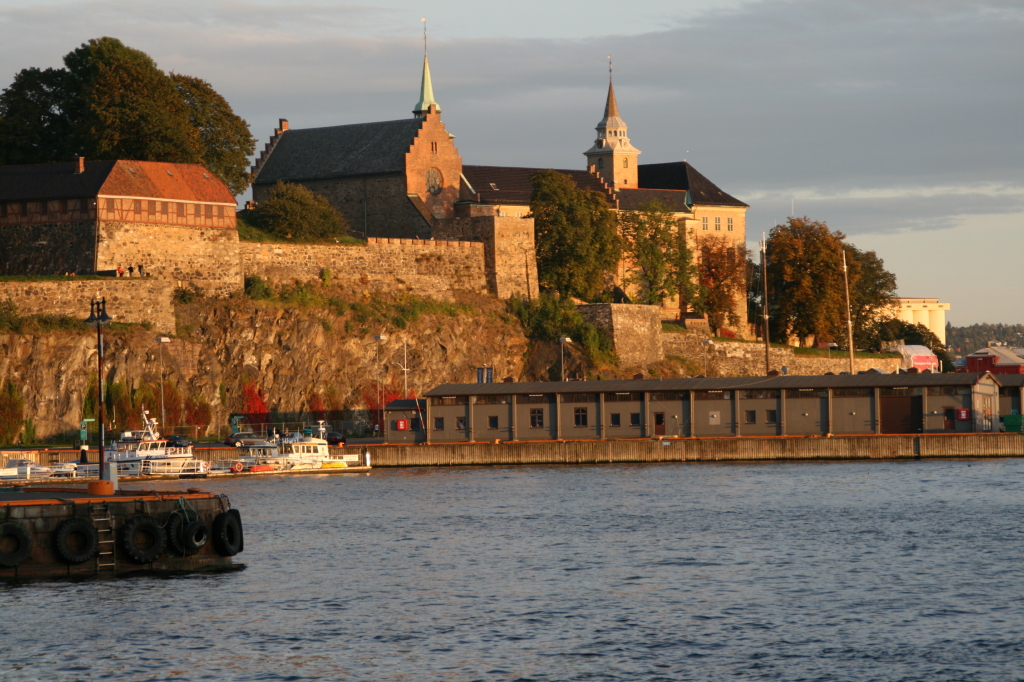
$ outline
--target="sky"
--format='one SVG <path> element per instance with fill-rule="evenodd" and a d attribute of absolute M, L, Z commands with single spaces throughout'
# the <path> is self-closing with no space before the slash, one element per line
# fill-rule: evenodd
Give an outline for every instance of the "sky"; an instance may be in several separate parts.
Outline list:
<path fill-rule="evenodd" d="M 0 4 L 0 87 L 6 87 L 21 68 L 60 66 L 62 56 L 92 37 L 112 36 L 151 55 L 162 69 L 204 78 L 247 120 L 261 150 L 280 117 L 295 129 L 409 117 L 418 94 L 423 52 L 422 17 L 427 19 L 433 90 L 465 163 L 582 169 L 603 111 L 611 54 L 619 109 L 643 163 L 687 160 L 722 189 L 748 203 L 748 246 L 792 213 L 825 222 L 863 250 L 875 250 L 898 279 L 899 296 L 937 298 L 952 305 L 947 318 L 954 324 L 1024 323 L 1024 307 L 1014 303 L 1024 281 L 1024 3 L 1015 1 L 927 0 L 764 0 L 758 1 L 636 0 L 632 2 L 535 0 L 447 0 L 442 3 L 383 0 L 377 2 L 224 0 L 3 0 Z"/>

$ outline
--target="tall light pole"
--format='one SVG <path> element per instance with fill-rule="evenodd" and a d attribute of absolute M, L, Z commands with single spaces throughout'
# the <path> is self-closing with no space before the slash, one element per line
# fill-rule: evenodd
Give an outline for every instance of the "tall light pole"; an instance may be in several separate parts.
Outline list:
<path fill-rule="evenodd" d="M 379 434 L 383 434 L 383 425 L 382 421 L 383 413 L 383 400 L 384 390 L 382 384 L 382 367 L 380 361 L 380 343 L 389 339 L 386 334 L 374 335 L 376 346 L 377 380 L 378 418 L 377 425 Z"/>
<path fill-rule="evenodd" d="M 97 330 L 98 366 L 98 391 L 99 405 L 97 418 L 99 430 L 98 478 L 106 481 L 105 462 L 105 396 L 103 376 L 104 362 L 104 349 L 102 327 L 112 320 L 106 313 L 105 297 L 98 300 L 93 300 L 90 305 L 90 315 L 84 322 L 95 326 Z"/>
<path fill-rule="evenodd" d="M 164 390 L 164 373 L 162 359 L 162 345 L 171 342 L 170 338 L 162 336 L 157 336 L 156 340 L 158 344 L 160 363 L 160 393 L 161 415 L 161 429 L 166 430 L 167 426 L 166 421 Z"/>
<path fill-rule="evenodd" d="M 770 371 L 770 361 L 769 357 L 770 353 L 769 328 L 768 293 L 768 289 L 766 269 L 767 259 L 767 245 L 765 232 L 762 232 L 762 240 L 760 244 L 763 288 L 763 299 L 762 303 L 763 313 L 763 331 L 765 347 L 765 371 L 767 376 Z"/>
<path fill-rule="evenodd" d="M 849 374 L 854 375 L 854 352 L 853 341 L 852 324 L 847 267 L 845 256 L 845 249 L 842 250 L 842 261 L 847 313 L 848 338 L 849 354 Z"/>
<path fill-rule="evenodd" d="M 561 354 L 560 367 L 560 371 L 561 381 L 565 383 L 564 351 L 565 345 L 567 343 L 571 343 L 572 339 L 569 337 L 560 337 L 558 340 L 560 344 Z"/>
<path fill-rule="evenodd" d="M 713 339 L 706 339 L 701 342 L 704 348 L 705 369 L 704 376 L 707 377 L 708 375 L 708 353 L 709 347 L 714 345 Z"/>

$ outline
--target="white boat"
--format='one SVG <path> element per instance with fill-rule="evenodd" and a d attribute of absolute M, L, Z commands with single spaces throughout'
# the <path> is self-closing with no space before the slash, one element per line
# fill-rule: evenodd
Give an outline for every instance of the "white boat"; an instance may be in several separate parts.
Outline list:
<path fill-rule="evenodd" d="M 55 473 L 53 468 L 41 465 L 30 459 L 11 459 L 5 464 L 4 468 L 0 469 L 0 480 L 23 480 L 46 479 L 51 478 Z"/>
<path fill-rule="evenodd" d="M 198 473 L 206 463 L 194 459 L 191 445 L 183 447 L 170 446 L 156 430 L 157 421 L 148 417 L 148 411 L 143 410 L 142 414 L 144 425 L 144 429 L 123 432 L 120 438 L 109 444 L 105 450 L 106 462 L 117 462 L 118 476 L 165 475 L 177 475 L 185 473 Z M 97 476 L 98 464 L 78 465 L 78 476 Z"/>
<path fill-rule="evenodd" d="M 324 421 L 319 423 L 319 437 L 301 434 L 289 434 L 277 439 L 276 445 L 269 441 L 256 441 L 244 443 L 237 447 L 246 454 L 239 456 L 239 461 L 243 462 L 247 471 L 253 466 L 272 466 L 277 471 L 295 471 L 347 467 L 346 461 L 331 456 L 328 442 L 323 438 L 326 432 Z"/>

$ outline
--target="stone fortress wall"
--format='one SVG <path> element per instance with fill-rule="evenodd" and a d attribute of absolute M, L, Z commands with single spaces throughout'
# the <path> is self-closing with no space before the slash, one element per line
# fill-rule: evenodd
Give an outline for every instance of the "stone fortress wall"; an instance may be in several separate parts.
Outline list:
<path fill-rule="evenodd" d="M 329 269 L 332 281 L 357 290 L 380 292 L 394 292 L 405 291 L 432 298 L 452 301 L 455 292 L 460 290 L 484 293 L 488 292 L 488 279 L 484 264 L 484 244 L 480 242 L 370 238 L 366 245 L 315 245 L 239 242 L 241 266 L 246 275 L 256 275 L 277 283 L 311 280 L 320 277 L 324 269 Z"/>
<path fill-rule="evenodd" d="M 113 278 L 34 281 L 0 281 L 0 301 L 9 300 L 16 305 L 21 314 L 65 315 L 83 320 L 90 314 L 90 301 L 106 297 L 108 313 L 115 322 L 136 323 L 152 323 L 154 332 L 174 334 L 176 325 L 172 300 L 174 282 L 153 277 Z"/>

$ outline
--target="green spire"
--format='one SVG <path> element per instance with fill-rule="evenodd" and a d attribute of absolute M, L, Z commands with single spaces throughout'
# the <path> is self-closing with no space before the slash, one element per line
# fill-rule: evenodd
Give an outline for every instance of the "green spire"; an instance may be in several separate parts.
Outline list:
<path fill-rule="evenodd" d="M 413 111 L 416 116 L 425 117 L 430 105 L 435 105 L 437 112 L 440 113 L 441 109 L 434 98 L 428 60 L 425 52 L 420 98 Z"/>

